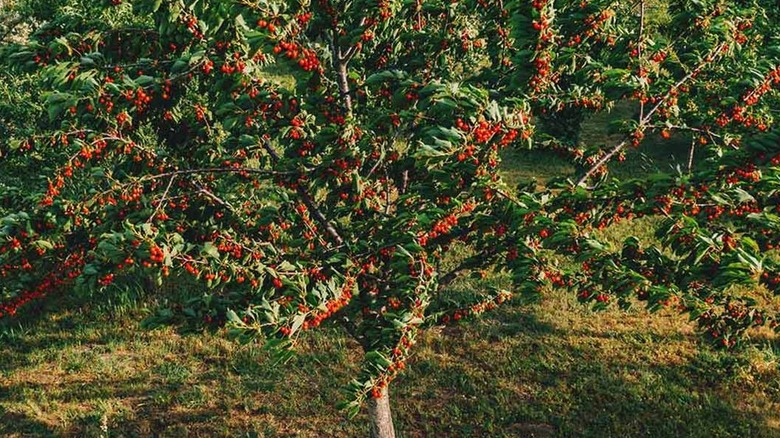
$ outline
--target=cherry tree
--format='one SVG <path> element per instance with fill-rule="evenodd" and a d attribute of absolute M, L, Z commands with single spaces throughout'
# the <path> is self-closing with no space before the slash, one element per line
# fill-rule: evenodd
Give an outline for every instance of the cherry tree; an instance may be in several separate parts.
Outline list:
<path fill-rule="evenodd" d="M 286 2 L 253 0 L 111 1 L 59 16 L 38 29 L 26 44 L 7 47 L 14 69 L 33 73 L 45 95 L 46 121 L 34 128 L 18 129 L 6 146 L 17 166 L 47 179 L 7 210 L 0 229 L 0 317 L 10 317 L 29 302 L 59 291 L 89 294 L 117 292 L 147 277 L 156 283 L 198 280 L 209 292 L 189 302 L 183 314 L 204 324 L 229 324 L 232 334 L 243 341 L 261 338 L 284 359 L 300 335 L 327 322 L 339 324 L 365 351 L 361 372 L 348 385 L 351 396 L 344 406 L 354 415 L 366 399 L 375 436 L 394 437 L 388 387 L 406 363 L 421 330 L 478 316 L 517 295 L 534 300 L 549 285 L 571 289 L 598 308 L 644 300 L 652 308 L 674 305 L 693 316 L 712 339 L 730 348 L 748 328 L 776 321 L 754 298 L 734 294 L 731 285 L 761 283 L 777 291 L 777 264 L 763 253 L 777 246 L 777 140 L 771 111 L 780 77 L 774 44 L 778 32 L 770 5 L 729 6 L 721 2 L 670 1 L 668 23 L 648 23 L 644 0 L 632 5 L 609 1 L 344 1 Z M 609 180 L 608 165 L 654 130 L 666 136 L 690 134 L 711 158 L 676 177 L 625 181 Z M 579 166 L 578 180 L 561 181 L 541 189 L 518 191 L 504 183 L 499 173 L 501 150 L 507 147 L 550 148 Z M 623 101 L 638 106 L 638 116 L 624 121 L 625 138 L 616 145 L 580 145 L 571 130 L 588 112 L 608 111 Z M 594 230 L 641 215 L 666 215 L 661 236 L 673 255 L 633 238 L 617 249 L 595 238 Z M 464 275 L 482 276 L 491 269 L 510 272 L 512 289 L 475 291 L 466 298 L 447 287 Z M 553 253 L 579 258 L 581 269 L 566 268 Z"/>

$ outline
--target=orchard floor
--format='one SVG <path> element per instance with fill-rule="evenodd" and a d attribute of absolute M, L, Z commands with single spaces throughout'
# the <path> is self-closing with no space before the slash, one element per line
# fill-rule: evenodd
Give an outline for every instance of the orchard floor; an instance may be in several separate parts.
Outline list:
<path fill-rule="evenodd" d="M 594 314 L 563 294 L 549 295 L 542 303 L 525 307 L 513 304 L 474 324 L 451 327 L 425 335 L 406 373 L 391 387 L 397 425 L 405 437 L 465 437 L 488 436 L 525 437 L 780 437 L 780 374 L 777 342 L 757 339 L 740 354 L 719 353 L 699 344 L 692 327 L 677 315 L 611 311 Z M 297 356 L 285 366 L 274 367 L 258 346 L 241 346 L 225 339 L 223 333 L 182 335 L 170 328 L 151 331 L 140 330 L 137 321 L 145 315 L 144 307 L 124 305 L 117 314 L 104 309 L 68 310 L 68 302 L 58 303 L 65 310 L 47 311 L 47 317 L 12 334 L 7 330 L 0 343 L 0 436 L 147 437 L 368 436 L 363 415 L 349 421 L 334 407 L 360 353 L 336 328 L 307 334 Z"/>

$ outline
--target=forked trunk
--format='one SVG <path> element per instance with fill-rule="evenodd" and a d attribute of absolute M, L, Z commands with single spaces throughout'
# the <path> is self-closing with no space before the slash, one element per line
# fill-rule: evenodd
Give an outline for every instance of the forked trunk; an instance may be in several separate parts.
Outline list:
<path fill-rule="evenodd" d="M 371 438 L 395 438 L 395 434 L 391 411 L 388 387 L 381 389 L 381 396 L 377 398 L 371 398 L 368 403 L 370 421 L 371 423 Z"/>

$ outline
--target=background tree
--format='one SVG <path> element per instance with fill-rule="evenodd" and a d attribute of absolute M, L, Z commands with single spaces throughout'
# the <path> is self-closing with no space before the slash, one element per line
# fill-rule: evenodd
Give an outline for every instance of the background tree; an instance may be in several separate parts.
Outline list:
<path fill-rule="evenodd" d="M 777 7 L 736 6 L 731 8 L 716 2 L 706 4 L 671 1 L 669 8 L 671 29 L 689 29 L 684 43 L 665 38 L 673 33 L 667 30 L 654 38 L 655 47 L 630 53 L 639 58 L 635 79 L 638 84 L 639 117 L 627 122 L 629 135 L 608 149 L 599 149 L 585 161 L 590 165 L 576 184 L 582 187 L 607 174 L 605 166 L 611 159 L 624 157 L 625 150 L 640 146 L 646 132 L 657 131 L 662 139 L 684 135 L 692 142 L 688 162 L 678 167 L 678 175 L 600 183 L 586 191 L 575 190 L 558 197 L 554 201 L 560 233 L 552 244 L 581 250 L 582 271 L 569 278 L 583 301 L 594 302 L 598 308 L 614 301 L 625 307 L 631 304 L 629 297 L 647 300 L 651 308 L 674 306 L 689 313 L 714 343 L 732 348 L 749 328 L 767 324 L 776 328 L 777 261 L 776 186 L 779 145 L 772 108 L 777 106 L 778 66 L 778 34 L 773 18 L 777 13 Z M 652 245 L 646 248 L 635 238 L 628 239 L 621 248 L 610 249 L 606 243 L 593 240 L 589 228 L 603 228 L 615 222 L 647 215 L 667 217 L 657 222 L 657 235 L 670 253 Z"/>

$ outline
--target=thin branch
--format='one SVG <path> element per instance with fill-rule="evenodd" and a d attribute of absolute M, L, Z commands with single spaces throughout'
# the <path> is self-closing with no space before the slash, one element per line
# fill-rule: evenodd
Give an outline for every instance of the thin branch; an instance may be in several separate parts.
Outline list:
<path fill-rule="evenodd" d="M 637 58 L 639 66 L 640 74 L 641 76 L 642 66 L 642 52 L 644 35 L 645 23 L 645 0 L 640 0 L 640 25 L 638 33 L 637 50 Z M 639 120 L 643 120 L 644 116 L 645 106 L 644 99 L 640 99 L 640 111 Z"/>
<path fill-rule="evenodd" d="M 385 172 L 385 186 L 386 198 L 385 203 L 386 201 L 385 210 L 385 215 L 388 217 L 391 211 L 391 199 L 390 182 L 390 178 L 388 173 L 386 169 Z"/>
<path fill-rule="evenodd" d="M 147 221 L 147 223 L 151 223 L 158 214 L 163 207 L 165 203 L 165 201 L 175 179 L 176 179 L 176 175 L 173 175 L 169 181 L 165 190 L 157 206 L 152 214 Z"/>
<path fill-rule="evenodd" d="M 221 167 L 217 168 L 210 168 L 188 169 L 177 170 L 143 177 L 138 181 L 144 181 L 151 180 L 173 176 L 212 173 L 244 173 L 266 175 L 271 176 L 292 175 L 296 172 L 282 172 L 262 169 L 239 167 Z"/>
<path fill-rule="evenodd" d="M 524 204 L 513 195 L 512 194 L 501 189 L 496 189 L 496 193 L 500 196 L 504 198 L 521 207 L 525 208 L 527 206 Z"/>
<path fill-rule="evenodd" d="M 369 178 L 379 167 L 383 163 L 383 159 L 386 154 L 387 153 L 383 153 L 372 167 L 365 178 Z M 390 148 L 392 148 L 401 133 L 400 129 L 395 132 L 392 138 L 388 143 Z"/>
<path fill-rule="evenodd" d="M 348 116 L 352 116 L 352 99 L 348 79 L 347 62 L 346 58 L 338 44 L 338 31 L 334 29 L 331 41 L 330 43 L 331 47 L 333 66 L 336 72 L 340 96 L 344 101 L 344 107 Z"/>
<path fill-rule="evenodd" d="M 714 61 L 714 56 L 722 51 L 727 43 L 723 42 L 716 47 L 705 57 L 703 62 L 687 74 L 670 88 L 667 92 L 656 104 L 639 122 L 637 130 L 642 132 L 648 128 L 648 124 L 652 117 L 670 97 L 674 91 L 698 74 L 706 65 Z M 624 148 L 629 142 L 629 137 L 627 136 L 623 140 L 598 161 L 576 182 L 575 186 L 583 186 L 590 177 Z"/>
<path fill-rule="evenodd" d="M 347 50 L 340 59 L 340 63 L 341 62 L 345 64 L 348 64 L 351 60 L 357 53 L 358 51 L 358 47 L 357 45 L 353 45 L 348 49 Z"/>
<path fill-rule="evenodd" d="M 24 22 L 24 16 L 19 16 L 8 24 L 6 29 L 0 37 L 0 43 L 2 43 L 10 36 L 11 36 L 18 26 Z"/>
<path fill-rule="evenodd" d="M 297 188 L 297 192 L 306 206 L 314 217 L 325 229 L 332 238 L 340 245 L 344 243 L 343 239 L 335 228 L 327 219 L 323 214 L 305 189 L 299 185 Z"/>
<path fill-rule="evenodd" d="M 198 191 L 219 204 L 227 208 L 233 212 L 238 211 L 229 203 L 220 198 L 197 181 L 191 181 L 198 189 Z"/>
<path fill-rule="evenodd" d="M 261 144 L 263 148 L 269 155 L 275 163 L 279 161 L 280 161 L 281 158 L 277 151 L 275 150 L 268 139 L 264 138 L 263 138 Z"/>
<path fill-rule="evenodd" d="M 323 226 L 330 236 L 336 241 L 338 245 L 342 245 L 345 242 L 336 229 L 327 219 L 313 200 L 305 188 L 297 184 L 296 191 L 310 212 L 320 225 Z M 263 147 L 276 163 L 280 160 L 280 156 L 267 139 L 263 139 L 262 142 Z"/>
<path fill-rule="evenodd" d="M 689 153 L 687 169 L 688 171 L 688 175 L 692 174 L 692 169 L 693 165 L 696 146 L 696 140 L 692 139 Z"/>
<path fill-rule="evenodd" d="M 439 277 L 438 285 L 440 290 L 441 289 L 447 286 L 457 279 L 461 274 L 464 271 L 471 269 L 480 264 L 484 264 L 488 259 L 496 254 L 496 250 L 493 248 L 483 250 L 483 251 L 462 261 L 462 262 L 450 271 L 442 276 Z"/>
<path fill-rule="evenodd" d="M 648 123 L 647 128 L 650 129 L 670 129 L 680 131 L 687 131 L 705 134 L 711 137 L 716 138 L 721 138 L 722 136 L 714 133 L 708 129 L 699 128 L 677 125 L 649 125 Z"/>
<path fill-rule="evenodd" d="M 197 174 L 212 173 L 243 173 L 241 172 L 270 175 L 290 175 L 294 172 L 279 172 L 248 168 L 203 168 L 201 169 L 191 169 L 179 170 L 144 176 L 136 180 L 121 184 L 117 182 L 118 186 L 114 186 L 95 195 L 87 202 L 91 202 L 94 200 L 132 185 L 163 178 Z"/>

